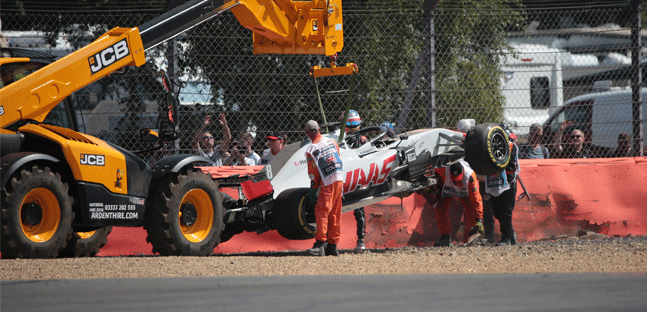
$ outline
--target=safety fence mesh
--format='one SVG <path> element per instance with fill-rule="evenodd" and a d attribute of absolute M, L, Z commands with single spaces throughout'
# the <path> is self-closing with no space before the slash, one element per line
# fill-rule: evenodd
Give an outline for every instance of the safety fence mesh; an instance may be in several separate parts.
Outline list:
<path fill-rule="evenodd" d="M 384 121 L 391 121 L 399 132 L 426 127 L 454 128 L 460 119 L 470 118 L 479 123 L 508 123 L 522 146 L 542 131 L 534 143 L 546 145 L 551 157 L 611 157 L 637 155 L 645 144 L 647 122 L 632 115 L 632 51 L 637 51 L 631 40 L 632 11 L 629 1 L 593 2 L 475 1 L 442 1 L 430 8 L 434 1 L 345 1 L 344 6 L 344 49 L 336 61 L 339 66 L 354 62 L 360 68 L 356 75 L 312 79 L 308 71 L 313 66 L 329 67 L 331 59 L 315 55 L 254 55 L 252 51 L 252 32 L 240 25 L 232 14 L 225 13 L 147 52 L 147 63 L 139 68 L 126 68 L 76 92 L 74 97 L 85 132 L 132 150 L 140 150 L 153 146 L 140 140 L 140 128 L 155 128 L 158 115 L 165 113 L 159 70 L 164 69 L 176 83 L 182 83 L 180 94 L 179 140 L 168 144 L 167 153 L 193 153 L 191 140 L 208 115 L 213 117 L 206 128 L 220 141 L 223 132 L 216 116 L 224 112 L 234 138 L 246 131 L 255 137 L 253 149 L 260 154 L 267 147 L 264 138 L 274 129 L 286 133 L 286 144 L 306 139 L 302 129 L 307 120 L 338 121 L 347 104 L 361 116 L 363 126 L 375 126 Z M 18 12 L 4 9 L 0 13 L 5 46 L 44 50 L 62 56 L 85 46 L 113 27 L 136 27 L 162 13 L 162 9 L 132 10 Z M 634 140 L 637 119 L 642 123 L 642 140 Z M 647 38 L 647 31 L 640 30 L 641 50 Z M 579 140 L 585 153 L 577 154 Z M 542 126 L 530 132 L 533 123 Z"/>

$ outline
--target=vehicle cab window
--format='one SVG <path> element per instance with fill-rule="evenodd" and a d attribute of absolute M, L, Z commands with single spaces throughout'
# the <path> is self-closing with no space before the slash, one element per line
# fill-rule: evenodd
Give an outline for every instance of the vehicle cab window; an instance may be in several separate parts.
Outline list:
<path fill-rule="evenodd" d="M 565 129 L 565 132 L 569 132 L 576 128 L 582 130 L 588 127 L 590 123 L 591 110 L 592 100 L 586 100 L 588 101 L 575 102 L 562 109 L 550 122 L 550 132 L 555 133 L 559 130 L 561 124 L 567 120 L 573 123 L 569 128 Z"/>
<path fill-rule="evenodd" d="M 548 77 L 534 77 L 530 79 L 530 90 L 531 108 L 548 108 L 550 105 L 550 83 Z"/>
<path fill-rule="evenodd" d="M 583 131 L 585 138 L 585 142 L 589 142 L 591 133 L 591 124 L 593 100 L 585 100 L 571 103 L 561 109 L 544 124 L 544 135 L 542 139 L 542 143 L 551 146 L 557 141 L 556 135 L 558 132 L 561 125 L 566 121 L 570 121 L 570 125 L 565 128 L 563 133 L 571 133 L 575 128 Z"/>
<path fill-rule="evenodd" d="M 40 63 L 36 62 L 21 62 L 19 63 L 14 63 L 4 64 L 0 69 L 0 73 L 1 77 L 0 82 L 0 89 L 12 83 L 21 79 L 44 66 L 45 64 Z"/>
<path fill-rule="evenodd" d="M 76 123 L 74 122 L 76 117 L 73 110 L 70 106 L 68 99 L 65 99 L 51 110 L 43 121 L 44 124 L 47 124 L 70 129 L 77 130 Z"/>
<path fill-rule="evenodd" d="M 47 65 L 54 60 L 52 56 L 40 54 L 30 55 L 28 50 L 27 52 L 17 49 L 11 54 L 9 50 L 2 50 L 2 57 L 35 57 L 28 62 L 23 62 L 7 63 L 0 66 L 0 88 L 3 88 L 21 79 Z M 79 131 L 77 117 L 72 106 L 72 102 L 69 97 L 62 101 L 55 107 L 51 110 L 43 121 L 43 123 Z"/>

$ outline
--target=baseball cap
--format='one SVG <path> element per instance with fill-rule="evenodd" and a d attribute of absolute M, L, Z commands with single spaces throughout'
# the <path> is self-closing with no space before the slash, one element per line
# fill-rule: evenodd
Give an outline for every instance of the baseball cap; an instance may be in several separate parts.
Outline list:
<path fill-rule="evenodd" d="M 273 131 L 271 134 L 265 137 L 266 141 L 267 139 L 276 140 L 284 140 L 284 136 L 282 132 L 280 131 Z"/>
<path fill-rule="evenodd" d="M 464 169 L 463 171 L 463 166 L 462 166 L 459 161 L 458 163 L 455 163 L 450 166 L 450 174 L 453 181 L 459 181 L 463 179 Z"/>
<path fill-rule="evenodd" d="M 305 125 L 305 129 L 306 131 L 311 130 L 319 130 L 319 126 L 317 122 L 313 120 L 309 120 Z"/>

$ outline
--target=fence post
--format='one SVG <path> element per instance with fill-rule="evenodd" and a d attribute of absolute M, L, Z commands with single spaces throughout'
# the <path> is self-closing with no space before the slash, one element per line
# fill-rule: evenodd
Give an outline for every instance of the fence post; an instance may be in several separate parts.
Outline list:
<path fill-rule="evenodd" d="M 407 120 L 415 92 L 416 85 L 418 84 L 423 68 L 425 64 L 429 65 L 426 74 L 430 82 L 430 91 L 426 94 L 430 104 L 426 126 L 435 127 L 435 74 L 435 56 L 434 21 L 433 13 L 435 8 L 440 0 L 425 0 L 423 18 L 428 18 L 429 31 L 427 35 L 429 42 L 424 44 L 418 55 L 409 85 L 406 91 L 406 96 L 396 123 L 396 133 L 399 133 L 408 127 Z M 429 54 L 429 58 L 425 57 Z"/>
<path fill-rule="evenodd" d="M 437 127 L 436 120 L 436 108 L 435 65 L 435 18 L 434 14 L 435 8 L 439 1 L 440 0 L 433 0 L 428 2 L 425 8 L 425 16 L 429 16 L 429 31 L 428 36 L 429 40 L 428 44 L 429 48 L 429 53 L 425 54 L 427 61 L 425 62 L 429 68 L 426 72 L 426 77 L 429 82 L 429 89 L 426 93 L 427 103 L 428 103 L 426 123 L 427 127 L 435 128 Z"/>
<path fill-rule="evenodd" d="M 643 132 L 643 127 L 642 122 L 643 118 L 642 103 L 642 73 L 640 61 L 641 59 L 641 22 L 640 7 L 643 0 L 632 0 L 630 8 L 631 20 L 631 46 L 632 61 L 631 74 L 632 96 L 632 112 L 633 134 L 633 138 L 634 156 L 643 156 L 643 151 L 644 141 L 642 136 Z"/>
<path fill-rule="evenodd" d="M 181 84 L 178 80 L 177 73 L 178 64 L 177 59 L 177 44 L 176 37 L 168 41 L 166 53 L 168 65 L 167 71 L 171 85 L 172 84 L 176 83 Z M 182 1 L 176 0 L 171 0 L 167 7 L 167 11 L 169 11 L 180 5 Z M 177 122 L 174 130 L 179 133 L 181 119 L 179 115 L 179 107 L 180 103 L 176 103 L 178 104 L 178 116 L 175 116 Z M 180 150 L 180 139 L 176 139 L 173 144 L 175 151 L 178 153 L 183 153 Z M 172 89 L 179 93 L 180 89 L 178 87 L 177 91 L 174 86 Z"/>
<path fill-rule="evenodd" d="M 167 56 L 168 67 L 167 71 L 169 78 L 171 84 L 181 84 L 177 75 L 177 70 L 178 66 L 177 59 L 177 46 L 175 38 L 168 41 L 167 43 L 166 58 Z M 173 145 L 176 152 L 181 153 L 180 148 L 180 138 L 174 141 Z M 178 133 L 180 126 L 180 117 L 179 115 L 174 118 L 177 118 L 177 122 L 174 130 Z M 172 86 L 171 88 L 177 92 L 181 91 L 179 87 Z M 178 107 L 178 115 L 180 111 Z M 178 106 L 181 104 L 178 102 Z"/>

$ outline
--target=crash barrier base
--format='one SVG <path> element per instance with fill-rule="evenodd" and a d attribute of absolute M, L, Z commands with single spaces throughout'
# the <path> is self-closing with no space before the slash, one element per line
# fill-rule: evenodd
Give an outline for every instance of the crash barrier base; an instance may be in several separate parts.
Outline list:
<path fill-rule="evenodd" d="M 521 160 L 521 179 L 529 193 L 530 201 L 526 198 L 517 200 L 513 218 L 513 223 L 520 241 L 530 241 L 576 235 L 583 230 L 612 236 L 647 235 L 647 157 L 636 158 L 590 159 Z M 437 225 L 432 206 L 419 195 L 413 195 L 402 199 L 392 198 L 366 208 L 366 248 L 384 248 L 408 246 L 430 246 L 437 238 Z M 283 238 L 274 230 L 262 234 L 242 233 L 216 247 L 214 253 L 234 253 L 264 251 L 303 250 L 311 247 L 315 240 L 291 241 Z M 141 228 L 115 227 L 108 238 L 108 244 L 100 251 L 99 256 L 151 254 L 152 246 L 146 243 L 146 232 Z M 356 247 L 356 223 L 352 212 L 346 212 L 342 218 L 342 237 L 339 247 L 344 250 Z M 454 242 L 459 242 L 462 236 L 461 215 L 461 204 L 452 204 L 450 216 L 452 221 Z M 523 194 L 523 188 L 518 184 L 518 195 Z M 237 195 L 237 191 L 227 190 L 232 195 Z M 497 225 L 495 239 L 499 238 Z"/>

